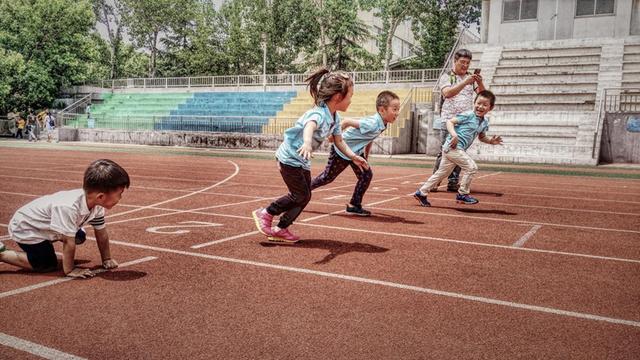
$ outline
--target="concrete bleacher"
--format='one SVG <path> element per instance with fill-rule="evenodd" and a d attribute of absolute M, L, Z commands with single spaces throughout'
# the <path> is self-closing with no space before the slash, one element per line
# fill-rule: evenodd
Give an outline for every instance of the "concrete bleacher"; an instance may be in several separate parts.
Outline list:
<path fill-rule="evenodd" d="M 92 110 L 93 128 L 140 130 L 218 131 L 229 132 L 261 132 L 262 126 L 268 122 L 269 117 L 273 117 L 296 93 L 292 91 L 282 91 L 278 92 L 202 92 L 192 93 L 184 92 L 172 93 L 155 92 L 123 93 L 105 94 L 102 104 L 94 106 Z M 87 122 L 80 118 L 68 124 L 77 127 L 87 127 Z"/>
<path fill-rule="evenodd" d="M 293 91 L 288 91 L 272 92 L 210 92 L 196 93 L 185 102 L 178 105 L 176 109 L 171 110 L 169 116 L 164 117 L 156 123 L 155 130 L 209 131 L 260 133 L 264 124 L 268 123 L 270 117 L 274 117 L 279 110 L 297 94 Z"/>
<path fill-rule="evenodd" d="M 492 146 L 480 143 L 474 145 L 471 151 L 475 153 L 474 158 L 487 161 L 510 162 L 535 162 L 578 165 L 596 164 L 597 160 L 594 138 L 597 132 L 598 110 L 597 106 L 603 88 L 628 84 L 631 88 L 640 85 L 640 48 L 636 40 L 624 47 L 624 41 L 608 39 L 574 39 L 566 40 L 525 42 L 499 46 L 483 44 L 473 44 L 467 47 L 475 54 L 481 54 L 478 65 L 482 69 L 485 85 L 497 95 L 496 107 L 491 115 L 490 134 L 503 136 L 504 146 Z M 625 70 L 623 75 L 621 63 L 623 48 L 625 48 Z M 621 82 L 623 76 L 627 79 Z"/>

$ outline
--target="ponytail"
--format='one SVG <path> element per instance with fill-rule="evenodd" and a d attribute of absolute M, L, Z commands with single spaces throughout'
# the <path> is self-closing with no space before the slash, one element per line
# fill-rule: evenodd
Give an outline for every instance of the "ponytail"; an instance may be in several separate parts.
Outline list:
<path fill-rule="evenodd" d="M 310 93 L 313 98 L 316 105 L 320 105 L 331 99 L 335 94 L 339 93 L 343 96 L 345 96 L 353 85 L 353 81 L 347 73 L 340 71 L 332 72 L 328 69 L 323 67 L 317 70 L 306 79 L 305 80 L 308 84 Z"/>

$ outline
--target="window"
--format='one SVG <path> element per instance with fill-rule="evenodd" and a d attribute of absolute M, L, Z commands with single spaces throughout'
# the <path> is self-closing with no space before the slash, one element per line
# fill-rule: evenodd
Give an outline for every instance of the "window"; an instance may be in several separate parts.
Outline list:
<path fill-rule="evenodd" d="M 514 21 L 529 20 L 533 20 L 537 19 L 538 0 L 505 0 L 503 3 L 503 21 Z"/>
<path fill-rule="evenodd" d="M 583 16 L 606 15 L 610 15 L 614 14 L 614 10 L 615 0 L 577 0 L 576 13 L 576 17 Z"/>

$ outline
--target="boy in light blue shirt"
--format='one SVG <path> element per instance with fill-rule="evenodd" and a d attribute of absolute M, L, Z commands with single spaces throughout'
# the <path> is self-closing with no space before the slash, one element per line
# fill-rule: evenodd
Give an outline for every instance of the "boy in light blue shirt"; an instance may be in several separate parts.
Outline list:
<path fill-rule="evenodd" d="M 500 136 L 487 137 L 488 121 L 485 116 L 495 106 L 495 95 L 486 89 L 477 94 L 474 103 L 474 110 L 457 115 L 451 119 L 447 120 L 446 126 L 449 133 L 442 148 L 443 154 L 442 162 L 439 169 L 426 181 L 420 189 L 415 192 L 414 197 L 419 201 L 421 206 L 432 206 L 427 199 L 428 192 L 436 184 L 449 175 L 456 166 L 460 166 L 464 172 L 455 201 L 464 204 L 475 204 L 479 201 L 470 195 L 469 186 L 478 169 L 474 160 L 465 151 L 471 146 L 477 134 L 479 140 L 487 144 L 496 145 L 503 144 Z"/>
<path fill-rule="evenodd" d="M 378 137 L 386 128 L 389 123 L 393 123 L 397 119 L 400 109 L 400 101 L 398 96 L 390 91 L 383 91 L 378 96 L 376 102 L 377 114 L 357 120 L 353 119 L 346 119 L 342 122 L 343 140 L 354 153 L 367 159 L 374 139 Z M 327 165 L 324 171 L 313 180 L 311 186 L 312 190 L 330 183 L 348 166 L 352 168 L 358 180 L 351 199 L 346 208 L 347 214 L 362 216 L 370 216 L 371 212 L 362 208 L 362 199 L 369 186 L 373 175 L 371 169 L 362 169 L 355 164 L 334 145 L 331 149 Z"/>

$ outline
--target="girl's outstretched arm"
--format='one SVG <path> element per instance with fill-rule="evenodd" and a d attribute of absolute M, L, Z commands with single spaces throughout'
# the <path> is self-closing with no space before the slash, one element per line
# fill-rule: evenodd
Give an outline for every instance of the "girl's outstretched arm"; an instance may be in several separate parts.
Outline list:
<path fill-rule="evenodd" d="M 362 157 L 355 154 L 344 141 L 342 137 L 338 135 L 334 135 L 334 145 L 344 154 L 352 161 L 362 170 L 368 170 L 369 166 L 368 162 Z"/>
<path fill-rule="evenodd" d="M 313 134 L 317 127 L 317 123 L 314 121 L 308 121 L 305 125 L 303 132 L 303 144 L 298 150 L 298 154 L 307 160 L 313 157 L 312 151 L 313 152 L 312 144 Z"/>

